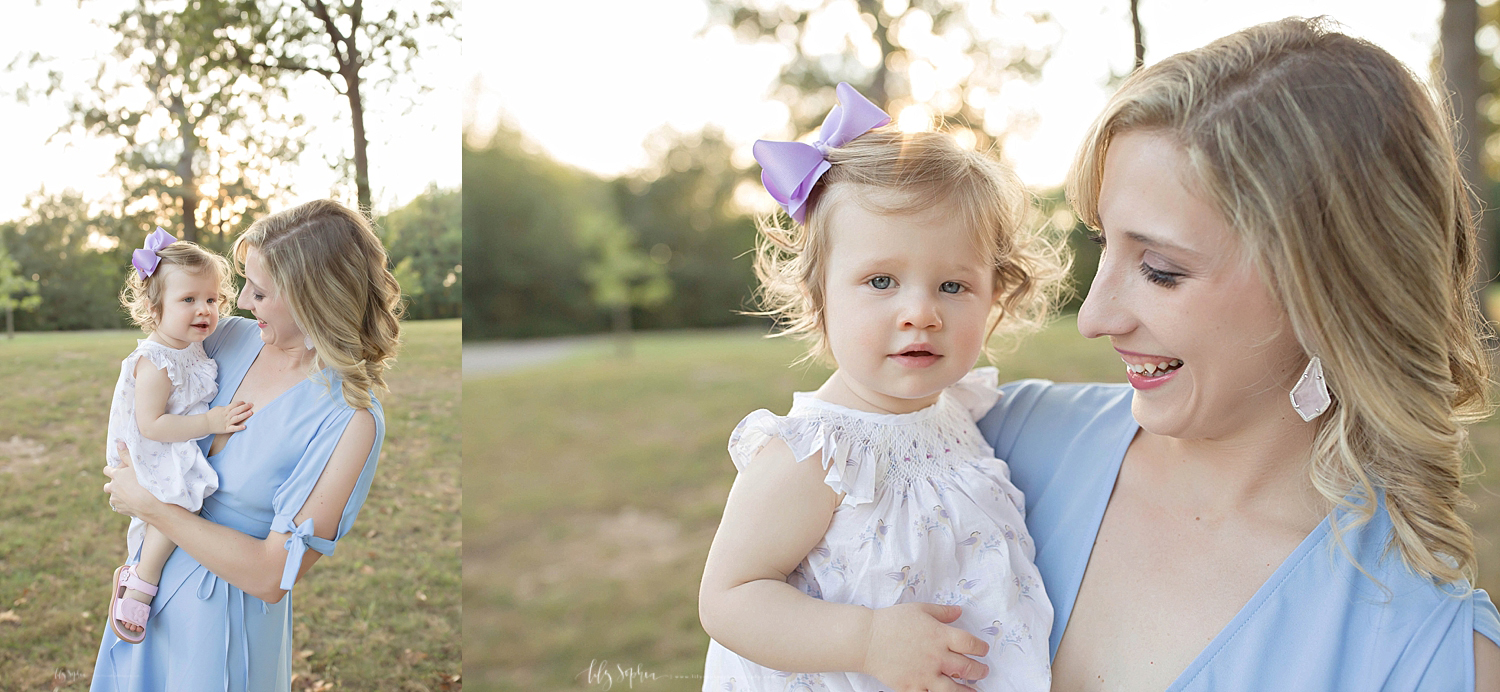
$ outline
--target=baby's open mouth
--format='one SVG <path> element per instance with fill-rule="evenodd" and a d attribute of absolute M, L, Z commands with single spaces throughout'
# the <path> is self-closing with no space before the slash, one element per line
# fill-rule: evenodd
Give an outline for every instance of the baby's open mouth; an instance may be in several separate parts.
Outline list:
<path fill-rule="evenodd" d="M 931 352 L 923 350 L 911 350 L 897 354 L 903 356 L 922 357 L 938 355 Z"/>

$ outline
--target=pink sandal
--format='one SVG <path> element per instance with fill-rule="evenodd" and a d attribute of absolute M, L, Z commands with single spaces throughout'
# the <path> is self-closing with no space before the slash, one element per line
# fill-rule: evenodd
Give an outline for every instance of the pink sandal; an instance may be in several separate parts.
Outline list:
<path fill-rule="evenodd" d="M 111 628 L 120 640 L 132 644 L 140 643 L 145 638 L 145 629 L 151 608 L 150 604 L 126 597 L 126 589 L 133 589 L 154 597 L 157 593 L 158 587 L 150 584 L 138 577 L 131 565 L 123 565 L 115 571 L 112 586 L 110 605 L 109 621 Z M 143 627 L 141 632 L 133 632 L 119 625 L 121 621 Z"/>

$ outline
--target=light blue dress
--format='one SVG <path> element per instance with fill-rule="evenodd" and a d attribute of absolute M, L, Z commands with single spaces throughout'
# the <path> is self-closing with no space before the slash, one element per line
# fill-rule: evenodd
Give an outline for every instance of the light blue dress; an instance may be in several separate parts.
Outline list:
<path fill-rule="evenodd" d="M 292 592 L 273 605 L 248 594 L 207 570 L 183 550 L 178 548 L 165 564 L 143 644 L 122 643 L 106 626 L 90 690 L 116 692 L 206 691 L 287 692 L 290 688 L 292 645 Z M 294 522 L 356 410 L 346 405 L 335 378 L 332 393 L 321 377 L 300 382 L 253 413 L 244 430 L 231 436 L 219 454 L 207 457 L 220 479 L 219 489 L 204 500 L 201 517 L 263 539 L 272 531 L 290 533 L 281 589 L 291 589 L 306 549 L 330 556 L 337 542 L 314 537 L 311 518 L 296 526 Z M 255 321 L 232 317 L 221 321 L 216 331 L 203 343 L 207 354 L 217 360 L 219 392 L 211 406 L 228 405 L 263 344 Z M 365 500 L 374 475 L 384 433 L 383 413 L 377 401 L 370 410 L 376 421 L 375 443 L 344 510 L 336 534 L 340 538 L 348 532 Z M 206 455 L 213 436 L 200 441 Z"/>
<path fill-rule="evenodd" d="M 1382 506 L 1367 525 L 1343 534 L 1352 554 L 1387 590 L 1361 573 L 1333 543 L 1326 518 L 1288 557 L 1242 609 L 1171 685 L 1169 692 L 1205 691 L 1474 690 L 1475 680 L 1473 644 L 1476 633 L 1500 644 L 1500 616 L 1482 589 L 1460 597 L 1408 572 L 1398 555 L 1384 555 L 1391 524 Z M 1049 642 L 1053 657 L 1068 622 L 1098 530 L 1126 450 L 1138 428 L 1130 413 L 1132 389 L 1127 385 L 1062 384 L 1029 379 L 1004 385 L 1002 399 L 978 425 L 998 456 L 1009 463 L 1014 484 L 1024 492 L 1028 526 L 1036 545 L 1036 563 L 1056 612 Z"/>

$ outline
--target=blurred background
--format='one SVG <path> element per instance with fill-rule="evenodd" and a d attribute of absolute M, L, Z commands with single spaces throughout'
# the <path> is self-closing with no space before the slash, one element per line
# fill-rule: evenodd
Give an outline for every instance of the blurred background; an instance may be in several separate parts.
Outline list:
<path fill-rule="evenodd" d="M 0 163 L 0 392 L 0 498 L 0 689 L 87 688 L 105 622 L 106 581 L 121 559 L 125 520 L 110 511 L 98 489 L 109 398 L 123 359 L 143 335 L 130 326 L 117 300 L 134 250 L 156 226 L 221 253 L 255 219 L 305 201 L 329 197 L 372 216 L 408 303 L 403 347 L 384 402 L 387 433 L 376 481 L 348 543 L 297 588 L 293 689 L 455 689 L 461 685 L 459 560 L 459 395 L 461 264 L 459 21 L 456 0 L 92 0 L 88 2 L 9 2 L 0 29 Z"/>
<path fill-rule="evenodd" d="M 959 1 L 953 0 L 659 0 L 631 4 L 557 0 L 466 7 L 463 179 L 465 279 L 464 370 L 464 636 L 469 685 L 484 690 L 582 689 L 630 683 L 643 689 L 698 690 L 707 637 L 698 625 L 696 593 L 704 559 L 734 474 L 724 443 L 735 422 L 757 407 L 784 413 L 792 391 L 814 389 L 828 373 L 818 366 L 790 366 L 802 352 L 798 344 L 764 339 L 768 323 L 736 313 L 750 307 L 753 216 L 772 209 L 749 151 L 755 138 L 809 140 L 834 101 L 833 85 L 846 80 L 893 115 L 901 129 L 945 128 L 965 143 L 1010 161 L 1037 197 L 1040 218 L 1074 239 L 1077 306 L 1097 264 L 1093 244 L 1083 243 L 1059 188 L 1083 131 L 1131 70 L 1251 25 L 1293 15 L 1330 15 L 1348 32 L 1380 45 L 1454 100 L 1471 184 L 1494 207 L 1500 79 L 1500 6 L 1472 1 L 1265 0 L 1254 3 L 1205 3 L 1182 0 Z M 1002 380 L 1036 376 L 1066 381 L 1124 381 L 1109 345 L 1082 340 L 1066 310 L 1053 326 L 998 359 Z M 1466 515 L 1479 533 L 1482 588 L 1499 589 L 1500 472 L 1468 486 L 1477 508 Z M 1492 421 L 1472 431 L 1480 459 L 1500 459 L 1500 425 Z M 1482 222 L 1486 240 L 1495 234 L 1492 214 Z"/>

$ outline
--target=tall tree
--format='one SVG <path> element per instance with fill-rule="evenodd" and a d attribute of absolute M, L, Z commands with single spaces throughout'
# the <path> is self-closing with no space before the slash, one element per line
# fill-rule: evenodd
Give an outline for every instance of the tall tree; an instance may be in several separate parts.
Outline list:
<path fill-rule="evenodd" d="M 113 172 L 124 184 L 122 207 L 138 210 L 147 203 L 159 222 L 189 240 L 219 248 L 227 242 L 224 233 L 265 210 L 265 199 L 279 188 L 272 172 L 298 156 L 303 133 L 301 116 L 272 118 L 268 109 L 286 92 L 274 78 L 251 83 L 232 70 L 215 43 L 214 31 L 237 20 L 214 3 L 169 3 L 156 0 L 139 0 L 110 25 L 120 40 L 113 50 L 114 60 L 103 62 L 84 90 L 66 96 L 71 119 L 59 132 L 118 139 L 120 146 Z M 58 73 L 54 73 L 45 95 L 69 91 Z M 46 65 L 46 56 L 34 55 L 31 62 Z M 26 100 L 35 94 L 27 90 L 18 96 Z"/>
<path fill-rule="evenodd" d="M 377 227 L 395 266 L 393 270 L 408 301 L 406 314 L 408 319 L 454 318 L 461 315 L 462 277 L 461 256 L 462 252 L 461 195 L 459 190 L 442 190 L 432 186 L 400 209 L 394 210 L 377 220 Z"/>
<path fill-rule="evenodd" d="M 1143 27 L 1139 12 L 1139 0 L 1130 0 L 1130 10 L 1134 42 L 1134 57 L 1133 70 L 1140 70 L 1144 64 L 1145 45 Z"/>
<path fill-rule="evenodd" d="M 368 137 L 365 124 L 367 68 L 376 68 L 384 73 L 382 79 L 394 79 L 407 70 L 423 48 L 416 35 L 425 27 L 435 27 L 448 32 L 454 23 L 454 0 L 433 0 L 420 10 L 396 5 L 367 17 L 363 0 L 345 0 L 332 6 L 323 0 L 213 0 L 234 6 L 248 32 L 243 34 L 234 25 L 219 33 L 222 44 L 240 65 L 264 75 L 285 74 L 319 74 L 348 102 L 353 134 L 354 175 L 359 205 L 368 212 L 372 205 L 368 157 Z"/>
<path fill-rule="evenodd" d="M 625 358 L 631 354 L 632 308 L 648 308 L 663 302 L 672 295 L 672 285 L 663 264 L 655 261 L 639 245 L 637 234 L 619 221 L 617 215 L 601 209 L 592 209 L 581 215 L 573 230 L 573 241 L 585 257 L 581 273 L 590 287 L 591 298 L 596 306 L 610 313 L 612 329 L 617 338 L 617 354 Z"/>
<path fill-rule="evenodd" d="M 821 0 L 810 3 L 768 3 L 755 0 L 709 0 L 713 21 L 733 27 L 739 34 L 784 45 L 793 55 L 780 74 L 777 97 L 788 103 L 798 132 L 813 129 L 835 102 L 833 88 L 841 80 L 855 85 L 866 97 L 899 119 L 907 106 L 921 105 L 955 129 L 971 132 L 975 146 L 985 150 L 1015 124 L 998 96 L 1002 88 L 1010 79 L 1035 79 L 1051 52 L 1052 44 L 1038 45 L 1025 39 L 1036 31 L 1001 37 L 999 28 L 1007 21 L 1022 21 L 1034 28 L 1051 24 L 1050 15 L 1039 13 L 1017 18 L 1001 17 L 997 3 L 963 3 L 952 0 Z M 815 43 L 816 36 L 842 27 L 842 45 L 831 55 Z"/>
<path fill-rule="evenodd" d="M 117 329 L 128 325 L 117 298 L 130 265 L 130 250 L 140 247 L 149 230 L 141 217 L 119 218 L 94 212 L 89 202 L 73 191 L 58 195 L 36 194 L 27 199 L 25 215 L 21 219 L 0 224 L 0 242 L 19 267 L 19 274 L 35 282 L 42 309 L 14 316 L 17 330 Z"/>
<path fill-rule="evenodd" d="M 18 310 L 33 310 L 40 304 L 41 298 L 37 293 L 37 282 L 19 273 L 19 265 L 7 252 L 4 244 L 0 242 L 0 307 L 5 313 L 6 334 L 8 339 L 14 339 L 13 311 Z"/>
<path fill-rule="evenodd" d="M 1465 181 L 1478 196 L 1476 206 L 1479 230 L 1479 249 L 1480 265 L 1477 279 L 1486 286 L 1492 278 L 1493 250 L 1492 234 L 1485 222 L 1484 205 L 1488 201 L 1490 184 L 1484 172 L 1480 143 L 1485 141 L 1479 110 L 1481 87 L 1479 52 L 1476 43 L 1479 21 L 1479 9 L 1475 0 L 1445 0 L 1441 24 L 1441 70 L 1451 102 L 1455 125 L 1455 143 L 1459 151 Z"/>
<path fill-rule="evenodd" d="M 731 163 L 734 148 L 716 128 L 694 133 L 680 133 L 663 128 L 645 142 L 652 164 L 644 169 L 611 182 L 615 210 L 619 210 L 621 221 L 638 235 L 639 245 L 665 272 L 673 290 L 672 299 L 635 312 L 634 326 L 644 329 L 752 325 L 756 321 L 738 312 L 753 309 L 752 292 L 756 283 L 747 250 L 754 247 L 756 233 L 754 221 L 745 215 L 735 200 L 736 190 L 746 183 L 744 173 Z"/>

